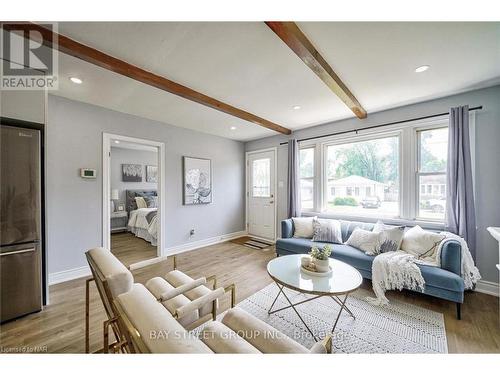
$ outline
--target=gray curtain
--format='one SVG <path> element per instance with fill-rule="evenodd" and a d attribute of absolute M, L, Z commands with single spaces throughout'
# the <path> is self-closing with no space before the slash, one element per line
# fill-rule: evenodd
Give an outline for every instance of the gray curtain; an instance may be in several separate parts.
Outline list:
<path fill-rule="evenodd" d="M 448 231 L 458 234 L 466 240 L 473 258 L 475 259 L 476 227 L 472 173 L 470 149 L 469 126 L 469 111 L 468 106 L 450 108 L 449 125 L 447 176 L 446 226 Z"/>
<path fill-rule="evenodd" d="M 287 181 L 288 193 L 288 218 L 300 216 L 300 193 L 299 158 L 299 147 L 296 138 L 288 141 L 288 177 Z"/>

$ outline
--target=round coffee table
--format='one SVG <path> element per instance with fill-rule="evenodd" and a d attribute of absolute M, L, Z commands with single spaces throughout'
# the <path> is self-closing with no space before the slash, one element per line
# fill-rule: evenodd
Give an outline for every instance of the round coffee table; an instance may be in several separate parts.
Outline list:
<path fill-rule="evenodd" d="M 278 295 L 277 295 L 267 313 L 272 314 L 289 308 L 293 309 L 301 321 L 315 340 L 318 340 L 299 313 L 295 307 L 310 301 L 323 297 L 329 297 L 341 306 L 331 332 L 333 333 L 343 310 L 346 310 L 352 318 L 355 318 L 354 314 L 345 304 L 350 293 L 359 288 L 362 282 L 362 277 L 359 271 L 353 267 L 341 261 L 330 258 L 328 263 L 332 269 L 331 275 L 327 276 L 312 276 L 301 271 L 301 259 L 307 255 L 301 254 L 291 255 L 281 256 L 270 261 L 267 266 L 267 271 L 269 275 L 276 283 L 279 289 Z M 313 295 L 313 297 L 307 299 L 293 304 L 290 299 L 286 294 L 284 290 L 286 288 L 306 294 Z M 278 298 L 282 293 L 289 305 L 279 309 L 272 310 Z"/>

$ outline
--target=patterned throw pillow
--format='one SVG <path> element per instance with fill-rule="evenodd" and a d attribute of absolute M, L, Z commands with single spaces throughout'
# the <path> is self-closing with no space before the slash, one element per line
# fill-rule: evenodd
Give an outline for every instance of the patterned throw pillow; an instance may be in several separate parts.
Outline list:
<path fill-rule="evenodd" d="M 145 202 L 146 200 L 147 208 L 157 208 L 158 206 L 158 197 L 156 196 L 145 196 L 144 198 Z"/>
<path fill-rule="evenodd" d="M 314 229 L 314 233 L 312 241 L 317 242 L 324 242 L 342 244 L 341 225 L 338 220 L 322 219 L 317 219 L 313 221 Z"/>
<path fill-rule="evenodd" d="M 365 230 L 356 228 L 346 242 L 346 244 L 361 250 L 370 255 L 375 255 L 379 247 L 379 242 L 380 234 Z"/>
<path fill-rule="evenodd" d="M 380 234 L 379 242 L 379 246 L 376 253 L 383 253 L 391 251 L 396 251 L 400 249 L 404 234 L 405 226 L 390 226 L 385 224 L 379 220 L 375 225 L 372 231 Z"/>

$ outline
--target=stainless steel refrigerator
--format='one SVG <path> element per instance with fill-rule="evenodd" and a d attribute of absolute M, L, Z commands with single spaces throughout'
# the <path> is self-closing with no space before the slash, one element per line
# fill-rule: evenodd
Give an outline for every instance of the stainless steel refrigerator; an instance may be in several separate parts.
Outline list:
<path fill-rule="evenodd" d="M 0 196 L 0 321 L 4 322 L 42 309 L 42 265 L 41 232 L 41 141 L 40 131 L 31 129 L 2 125 L 0 137 L 1 190 Z"/>

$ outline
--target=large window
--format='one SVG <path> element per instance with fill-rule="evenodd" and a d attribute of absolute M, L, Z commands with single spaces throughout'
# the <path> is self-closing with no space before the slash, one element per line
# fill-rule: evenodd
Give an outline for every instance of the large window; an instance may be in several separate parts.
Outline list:
<path fill-rule="evenodd" d="M 448 128 L 438 128 L 436 129 L 424 130 L 418 131 L 418 159 L 417 182 L 419 194 L 418 201 L 418 218 L 444 221 L 446 202 L 446 172 L 448 141 Z"/>
<path fill-rule="evenodd" d="M 303 211 L 311 211 L 342 219 L 361 220 L 365 217 L 376 219 L 396 219 L 392 222 L 416 221 L 425 224 L 435 223 L 436 227 L 445 221 L 445 213 L 447 189 L 448 118 L 444 116 L 435 119 L 385 127 L 377 130 L 371 129 L 361 130 L 351 136 L 341 135 L 337 137 L 333 136 L 326 142 L 322 137 L 314 144 L 309 144 L 300 151 L 300 183 Z M 474 127 L 474 120 L 471 115 L 471 126 Z"/>
<path fill-rule="evenodd" d="M 339 144 L 326 145 L 325 182 L 326 196 L 324 200 L 324 211 L 339 214 L 358 216 L 399 217 L 399 135 L 362 141 Z"/>
<path fill-rule="evenodd" d="M 301 208 L 304 210 L 312 210 L 314 207 L 314 160 L 315 148 L 306 148 L 300 150 L 300 166 L 299 170 L 300 174 L 300 186 Z"/>

